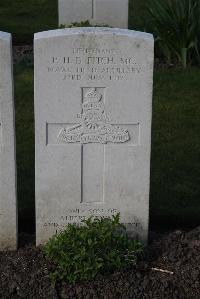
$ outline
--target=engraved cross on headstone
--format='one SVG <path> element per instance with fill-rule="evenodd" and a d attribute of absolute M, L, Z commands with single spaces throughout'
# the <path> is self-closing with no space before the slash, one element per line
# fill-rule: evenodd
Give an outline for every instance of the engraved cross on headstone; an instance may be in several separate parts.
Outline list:
<path fill-rule="evenodd" d="M 105 105 L 103 97 L 104 92 L 104 88 L 83 88 L 82 93 L 82 111 L 80 115 L 81 123 L 71 126 L 67 123 L 67 127 L 62 128 L 57 137 L 61 143 L 75 143 L 80 144 L 81 156 L 81 203 L 99 203 L 104 202 L 105 178 L 106 148 L 112 146 L 112 150 L 115 150 L 116 144 L 128 147 L 138 144 L 139 140 L 139 124 L 123 124 L 123 123 L 112 125 L 108 119 L 105 110 Z M 125 127 L 128 126 L 129 130 Z"/>
<path fill-rule="evenodd" d="M 96 5 L 95 1 L 97 0 L 87 0 L 89 1 L 81 0 L 83 1 L 85 6 L 87 7 L 87 11 L 89 16 L 89 20 L 90 18 L 91 20 L 95 18 L 95 8 L 96 10 L 95 3 Z"/>
<path fill-rule="evenodd" d="M 94 19 L 95 13 L 95 0 L 92 0 L 92 19 Z"/>

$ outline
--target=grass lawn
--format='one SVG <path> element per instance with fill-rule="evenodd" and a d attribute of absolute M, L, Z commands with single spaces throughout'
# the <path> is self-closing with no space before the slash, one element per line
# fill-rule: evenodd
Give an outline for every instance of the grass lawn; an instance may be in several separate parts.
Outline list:
<path fill-rule="evenodd" d="M 200 124 L 200 69 L 193 68 L 187 71 L 179 70 L 172 70 L 156 71 L 154 81 L 153 115 L 152 142 L 151 185 L 150 207 L 151 221 L 154 224 L 159 222 L 160 225 L 171 224 L 185 225 L 188 224 L 197 224 L 200 220 L 200 203 L 199 199 L 200 195 L 200 142 L 199 132 Z M 21 223 L 26 223 L 26 225 L 33 223 L 34 215 L 34 137 L 33 114 L 33 66 L 19 65 L 15 69 L 16 126 L 17 128 L 17 150 L 18 172 L 18 191 L 19 207 Z"/>
<path fill-rule="evenodd" d="M 182 224 L 192 223 L 197 224 L 200 220 L 200 133 L 200 69 L 193 68 L 187 71 L 179 70 L 172 70 L 155 72 L 154 87 L 153 112 L 152 143 L 152 158 L 151 181 L 151 212 L 152 218 L 160 220 L 160 222 L 168 222 Z"/>
<path fill-rule="evenodd" d="M 4 31 L 9 32 L 13 34 L 13 39 L 15 44 L 27 44 L 32 43 L 33 37 L 33 33 L 46 30 L 54 29 L 58 27 L 58 0 L 0 0 L 0 31 Z M 129 25 L 130 29 L 143 29 L 143 23 L 145 19 L 145 0 L 129 0 Z"/>
<path fill-rule="evenodd" d="M 9 32 L 13 34 L 14 43 L 21 44 L 27 44 L 32 43 L 33 37 L 33 33 L 37 32 L 57 28 L 58 26 L 58 22 L 57 0 L 0 0 L 0 30 Z"/>

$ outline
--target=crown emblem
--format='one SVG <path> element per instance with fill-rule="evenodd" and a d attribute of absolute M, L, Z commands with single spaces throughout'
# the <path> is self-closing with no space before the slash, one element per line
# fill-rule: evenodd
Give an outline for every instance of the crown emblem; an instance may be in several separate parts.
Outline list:
<path fill-rule="evenodd" d="M 97 92 L 95 88 L 91 88 L 86 94 L 83 99 L 84 99 L 84 101 L 82 105 L 83 112 L 84 112 L 91 110 L 102 110 L 103 106 L 104 106 L 102 102 L 102 95 L 98 92 Z"/>
<path fill-rule="evenodd" d="M 91 88 L 86 94 L 84 98 L 85 99 L 89 101 L 90 102 L 98 102 L 102 99 L 102 95 L 98 92 L 97 92 L 95 88 Z"/>

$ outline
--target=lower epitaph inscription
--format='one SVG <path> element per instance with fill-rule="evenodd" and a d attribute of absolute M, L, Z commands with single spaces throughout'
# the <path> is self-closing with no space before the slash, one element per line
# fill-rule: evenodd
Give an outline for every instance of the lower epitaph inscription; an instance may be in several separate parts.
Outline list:
<path fill-rule="evenodd" d="M 62 215 L 58 220 L 57 222 L 53 221 L 48 221 L 43 224 L 44 229 L 48 231 L 49 230 L 53 230 L 56 234 L 63 230 L 66 226 L 68 223 L 73 224 L 75 224 L 79 226 L 84 225 L 80 222 L 87 219 L 87 218 L 92 216 L 96 218 L 107 217 L 111 217 L 118 214 L 120 212 L 116 209 L 105 209 L 99 208 L 93 209 L 85 208 L 82 208 L 78 209 L 70 209 L 66 211 L 66 215 Z M 139 220 L 135 217 L 134 222 L 128 223 L 121 223 L 127 226 L 131 229 L 142 229 L 142 226 Z"/>

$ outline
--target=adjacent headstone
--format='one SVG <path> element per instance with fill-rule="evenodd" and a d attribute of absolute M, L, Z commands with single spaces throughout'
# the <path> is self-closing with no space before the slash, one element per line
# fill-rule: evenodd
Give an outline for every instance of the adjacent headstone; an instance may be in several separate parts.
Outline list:
<path fill-rule="evenodd" d="M 13 92 L 12 60 L 11 43 L 11 35 L 0 31 L 0 250 L 15 250 L 17 245 L 17 228 L 16 205 L 16 170 L 15 147 L 14 113 Z"/>
<path fill-rule="evenodd" d="M 36 204 L 37 244 L 47 241 L 49 237 L 61 230 L 69 223 L 77 223 L 90 216 L 100 217 L 114 215 L 120 212 L 121 222 L 125 224 L 129 232 L 143 240 L 147 240 L 148 228 L 149 196 L 152 98 L 153 58 L 153 38 L 150 34 L 131 31 L 123 29 L 93 28 L 76 28 L 51 31 L 35 34 L 35 118 L 36 140 Z"/>
<path fill-rule="evenodd" d="M 112 27 L 123 28 L 128 28 L 128 12 L 129 0 L 59 0 L 59 24 L 68 25 L 75 22 L 79 22 L 89 20 L 91 24 L 96 25 L 96 24 L 101 25 L 107 25 Z"/>

